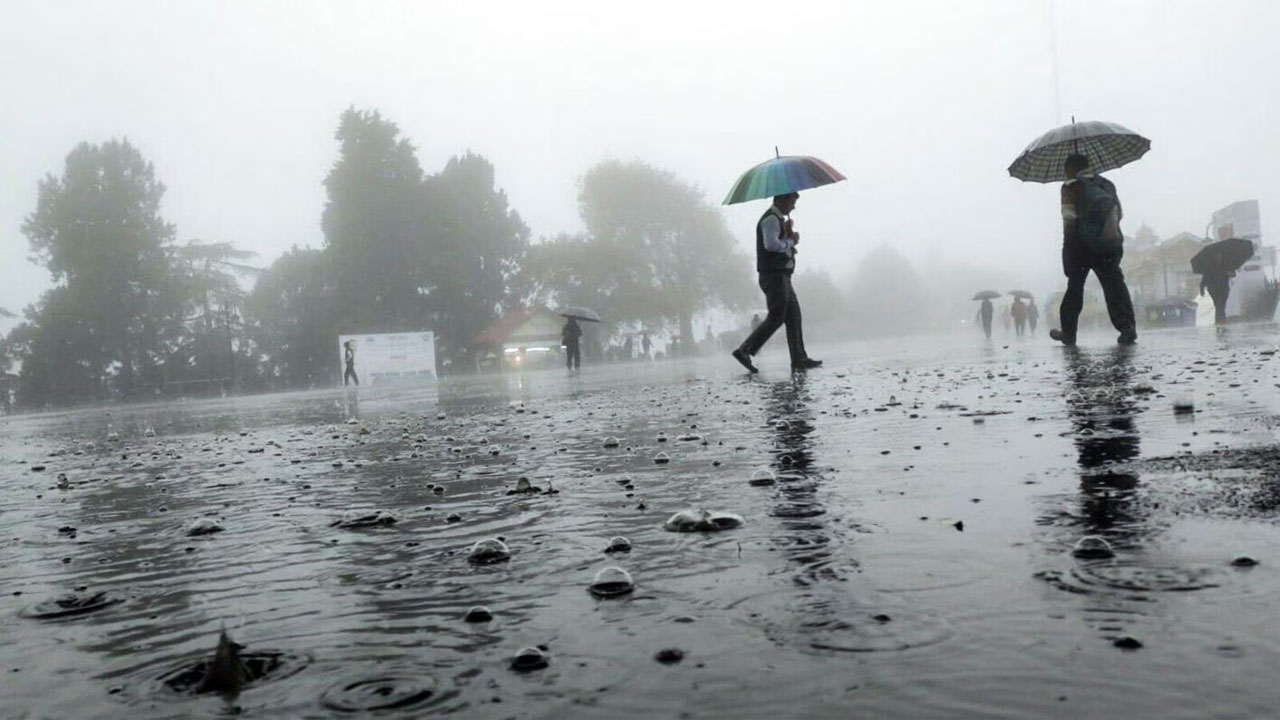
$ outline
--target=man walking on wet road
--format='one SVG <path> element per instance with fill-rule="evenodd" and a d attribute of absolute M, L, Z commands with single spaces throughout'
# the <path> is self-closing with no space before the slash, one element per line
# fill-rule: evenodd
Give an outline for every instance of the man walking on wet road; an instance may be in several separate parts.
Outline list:
<path fill-rule="evenodd" d="M 793 229 L 789 215 L 796 205 L 799 193 L 774 196 L 772 205 L 762 216 L 756 225 L 756 256 L 759 285 L 766 298 L 767 316 L 732 354 L 751 374 L 758 372 L 751 359 L 779 327 L 785 325 L 792 370 L 805 370 L 821 366 L 821 361 L 809 358 L 804 347 L 801 310 L 791 282 L 795 266 L 795 249 L 801 237 Z"/>
<path fill-rule="evenodd" d="M 1077 153 L 1067 157 L 1064 164 L 1065 173 L 1069 179 L 1061 188 L 1061 209 L 1063 220 L 1063 269 L 1068 282 L 1060 307 L 1060 329 L 1051 330 L 1050 337 L 1069 346 L 1075 344 L 1079 316 L 1083 306 L 1084 286 L 1090 270 L 1096 275 L 1101 285 L 1112 324 L 1120 333 L 1118 340 L 1120 344 L 1133 344 L 1137 338 L 1133 305 L 1120 266 L 1123 250 L 1123 237 L 1119 225 L 1123 212 L 1114 185 L 1108 180 L 1089 171 L 1088 157 Z"/>
<path fill-rule="evenodd" d="M 977 318 L 984 332 L 987 339 L 991 339 L 992 323 L 994 312 L 994 308 L 990 299 L 983 299 L 978 311 Z"/>
<path fill-rule="evenodd" d="M 1010 310 L 1014 323 L 1016 336 L 1020 337 L 1024 336 L 1027 317 L 1027 307 L 1020 297 L 1015 297 Z"/>

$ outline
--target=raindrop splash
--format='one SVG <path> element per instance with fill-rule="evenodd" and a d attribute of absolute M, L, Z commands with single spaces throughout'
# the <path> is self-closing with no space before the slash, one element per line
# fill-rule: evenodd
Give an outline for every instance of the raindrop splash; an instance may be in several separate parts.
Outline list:
<path fill-rule="evenodd" d="M 635 589 L 635 584 L 630 574 L 625 569 L 615 566 L 609 566 L 598 571 L 588 589 L 591 594 L 598 598 L 611 598 L 630 594 Z"/>
<path fill-rule="evenodd" d="M 1104 539 L 1097 536 L 1085 536 L 1076 542 L 1072 550 L 1072 555 L 1077 558 L 1084 559 L 1109 559 L 1115 557 L 1114 548 Z"/>
<path fill-rule="evenodd" d="M 519 650 L 512 659 L 510 666 L 512 670 L 522 673 L 545 669 L 549 664 L 549 659 L 546 653 L 535 647 L 526 647 Z"/>
<path fill-rule="evenodd" d="M 697 511 L 690 509 L 685 509 L 674 514 L 663 524 L 666 530 L 676 532 L 713 532 L 735 528 L 743 524 L 745 520 L 740 516 L 732 513 L 720 512 L 713 513 L 704 509 Z"/>
<path fill-rule="evenodd" d="M 631 551 L 632 547 L 632 543 L 626 537 L 616 536 L 609 540 L 608 544 L 604 552 L 609 553 L 627 553 Z"/>
<path fill-rule="evenodd" d="M 510 551 L 508 547 L 503 541 L 496 538 L 488 538 L 477 541 L 471 548 L 468 554 L 468 561 L 473 564 L 480 565 L 488 565 L 506 561 L 510 559 Z"/>

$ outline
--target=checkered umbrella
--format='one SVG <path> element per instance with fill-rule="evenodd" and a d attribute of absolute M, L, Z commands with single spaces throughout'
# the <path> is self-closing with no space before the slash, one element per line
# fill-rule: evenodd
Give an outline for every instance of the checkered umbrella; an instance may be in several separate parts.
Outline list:
<path fill-rule="evenodd" d="M 1032 142 L 1008 168 L 1009 175 L 1024 181 L 1047 183 L 1067 181 L 1063 166 L 1065 159 L 1074 152 L 1088 156 L 1091 171 L 1100 172 L 1121 167 L 1142 157 L 1150 149 L 1151 141 L 1116 123 L 1096 121 L 1076 122 L 1049 131 Z"/>

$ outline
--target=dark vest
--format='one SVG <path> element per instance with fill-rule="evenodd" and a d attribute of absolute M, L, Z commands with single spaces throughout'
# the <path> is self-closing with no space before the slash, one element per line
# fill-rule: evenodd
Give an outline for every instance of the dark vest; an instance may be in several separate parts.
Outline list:
<path fill-rule="evenodd" d="M 789 273 L 794 271 L 794 259 L 790 253 L 781 253 L 770 251 L 765 248 L 762 225 L 764 219 L 770 215 L 778 216 L 780 223 L 783 219 L 771 206 L 759 219 L 756 226 L 756 260 L 757 272 L 761 273 L 772 272 L 785 272 Z"/>

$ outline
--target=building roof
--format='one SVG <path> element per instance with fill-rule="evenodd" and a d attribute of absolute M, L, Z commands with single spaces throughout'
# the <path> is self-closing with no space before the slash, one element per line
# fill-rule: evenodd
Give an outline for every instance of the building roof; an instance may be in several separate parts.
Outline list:
<path fill-rule="evenodd" d="M 523 340 L 530 341 L 559 340 L 559 328 L 564 323 L 560 316 L 544 308 L 529 308 L 508 313 L 486 328 L 473 339 L 473 345 L 487 345 L 491 344 L 502 345 Z"/>

